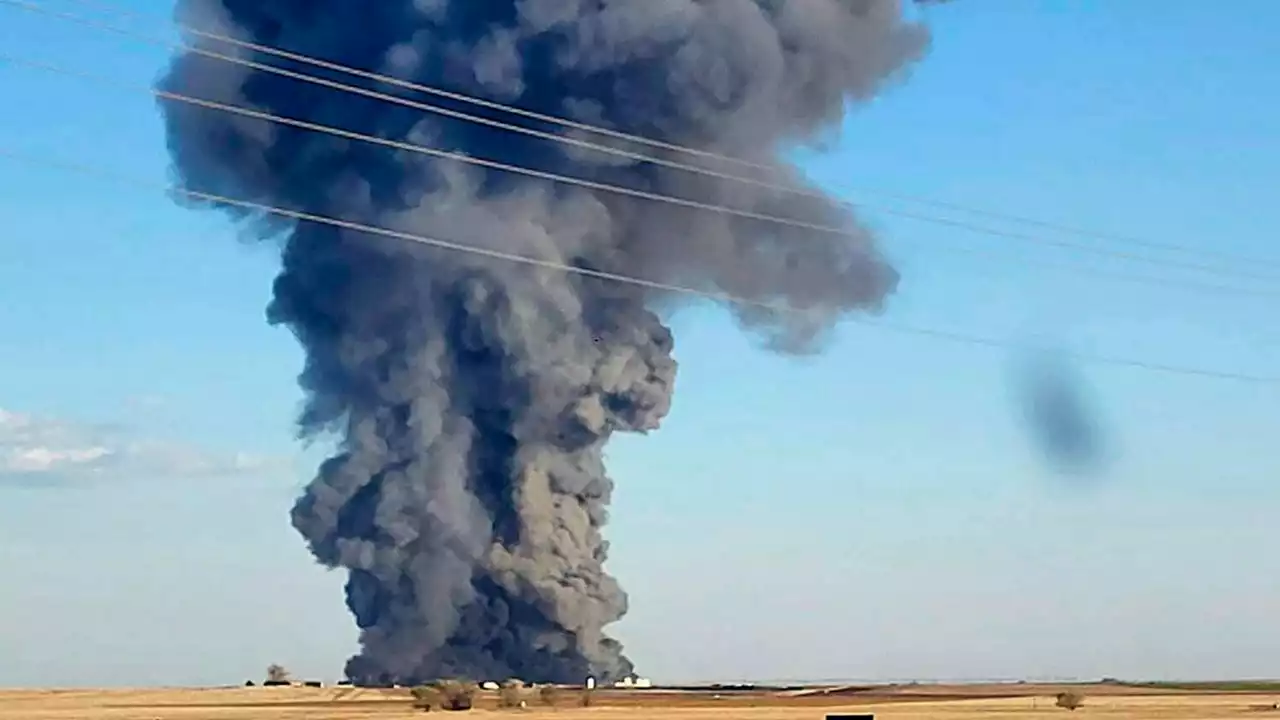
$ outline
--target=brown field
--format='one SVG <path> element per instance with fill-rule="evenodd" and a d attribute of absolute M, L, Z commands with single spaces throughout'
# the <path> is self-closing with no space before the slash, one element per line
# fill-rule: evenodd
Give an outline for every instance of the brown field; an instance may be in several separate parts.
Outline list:
<path fill-rule="evenodd" d="M 872 688 L 851 688 L 796 692 L 728 692 L 606 691 L 597 692 L 593 708 L 572 707 L 575 695 L 565 691 L 556 710 L 539 706 L 536 694 L 530 694 L 528 710 L 497 710 L 496 692 L 480 695 L 477 709 L 469 713 L 443 713 L 448 717 L 516 717 L 532 720 L 638 720 L 672 718 L 683 720 L 821 720 L 827 712 L 844 711 L 874 713 L 878 720 L 957 720 L 1045 718 L 1094 718 L 1170 720 L 1280 720 L 1280 711 L 1270 709 L 1280 698 L 1280 693 L 1265 695 L 1254 692 L 1187 691 L 1135 688 L 1115 685 L 1069 686 L 1086 697 L 1086 705 L 1073 713 L 1054 707 L 1053 698 L 1064 686 L 1013 684 L 980 686 L 907 686 Z M 284 688 L 133 690 L 58 690 L 0 691 L 0 720 L 392 720 L 424 717 L 410 708 L 408 692 L 344 688 Z M 427 717 L 441 717 L 438 710 Z"/>

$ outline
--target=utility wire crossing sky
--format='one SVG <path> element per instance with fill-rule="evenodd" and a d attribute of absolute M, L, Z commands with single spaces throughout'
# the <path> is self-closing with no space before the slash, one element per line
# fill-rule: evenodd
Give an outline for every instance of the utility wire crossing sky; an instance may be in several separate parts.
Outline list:
<path fill-rule="evenodd" d="M 565 306 L 536 288 L 581 291 L 583 313 L 611 313 L 608 298 L 657 297 L 673 304 L 685 400 L 661 434 L 610 445 L 610 463 L 626 494 L 610 527 L 616 573 L 635 590 L 634 611 L 617 635 L 655 677 L 717 680 L 774 676 L 1196 676 L 1266 670 L 1265 608 L 1275 607 L 1277 572 L 1230 562 L 1276 543 L 1264 519 L 1276 476 L 1265 442 L 1274 423 L 1274 368 L 1265 308 L 1224 296 L 1276 297 L 1264 221 L 1275 148 L 1261 131 L 1270 110 L 1237 102 L 1265 79 L 1265 43 L 1249 25 L 1179 5 L 1153 20 L 1125 4 L 1067 11 L 957 4 L 937 17 L 935 45 L 906 84 L 846 121 L 834 152 L 783 158 L 711 144 L 727 154 L 563 119 L 564 107 L 527 93 L 510 103 L 446 89 L 428 74 L 382 77 L 386 17 L 372 12 L 366 44 L 311 27 L 354 28 L 360 13 L 339 1 L 281 37 L 247 5 L 232 23 L 181 11 L 187 27 L 135 34 L 25 0 L 0 0 L 10 96 L 25 112 L 5 114 L 0 170 L 9 240 L 0 240 L 1 407 L 0 456 L 29 460 L 1 467 L 3 568 L 17 590 L 0 599 L 7 640 L 44 671 L 0 663 L 0 683 L 223 683 L 274 662 L 329 678 L 355 641 L 334 576 L 313 571 L 282 517 L 297 488 L 266 489 L 287 464 L 243 464 L 227 457 L 295 457 L 288 430 L 298 358 L 292 338 L 255 325 L 277 258 L 207 241 L 228 234 L 221 217 L 173 206 L 239 208 L 260 226 L 289 228 L 303 239 L 285 256 L 273 321 L 321 330 L 299 311 L 343 294 L 342 274 L 326 275 L 316 248 L 339 242 L 341 257 L 388 281 L 360 294 L 432 313 L 458 298 L 416 295 L 461 267 L 500 283 L 536 315 L 503 318 L 503 306 L 458 309 L 492 332 L 536 325 Z M 851 295 L 825 353 L 797 362 L 753 352 L 727 320 L 764 314 L 806 319 L 803 287 L 764 295 L 668 273 L 647 263 L 576 262 L 572 224 L 528 245 L 500 224 L 512 206 L 482 204 L 472 219 L 498 219 L 494 235 L 407 190 L 416 215 L 366 214 L 356 193 L 288 195 L 333 186 L 324 165 L 293 173 L 329 153 L 357 175 L 391 163 L 492 180 L 534 204 L 591 190 L 602 204 L 696 225 L 668 236 L 719 254 L 715 227 L 727 217 L 770 225 L 761 240 L 782 257 L 849 240 L 822 205 L 856 211 L 903 280 L 882 317 Z M 1006 358 L 1018 360 L 1026 332 L 1056 336 L 1098 363 L 1081 382 L 1099 391 L 1102 446 L 1125 447 L 1095 484 L 1047 483 L 1009 406 Z M 190 156 L 165 154 L 149 81 L 171 50 L 198 71 L 161 84 L 160 105 L 184 146 L 231 170 L 230 185 L 210 184 Z M 1013 392 L 1062 408 L 1050 370 L 1074 384 L 1073 368 L 1022 363 L 1032 383 Z M 820 573 L 834 602 L 745 588 L 763 565 L 780 587 L 802 587 Z M 268 622 L 254 573 L 296 589 L 297 602 Z M 141 22 L 153 8 L 135 0 L 59 0 Z M 715 597 L 700 607 L 687 588 L 700 584 L 759 599 L 741 613 Z M 254 151 L 243 163 L 210 139 L 247 126 Z M 928 206 L 897 215 L 847 200 L 864 195 Z M 1042 420 L 1049 435 L 1087 437 L 1072 417 L 1049 413 Z M 57 484 L 53 470 L 91 456 L 101 459 L 65 476 L 59 493 L 22 491 Z M 106 669 L 76 647 L 116 647 L 124 664 Z M 1222 49 L 1214 58 L 1184 59 L 1187 38 Z M 272 190 L 253 187 L 254 157 L 271 164 Z M 678 182 L 649 184 L 626 168 L 633 161 Z M 91 626 L 116 601 L 124 629 Z M 1026 241 L 964 246 L 967 232 Z M 753 206 L 752 194 L 819 200 Z M 674 295 L 708 298 L 733 312 L 683 304 Z M 1176 555 L 1197 572 L 1149 570 Z M 174 643 L 202 643 L 207 651 L 187 662 Z M 1026 579 L 1089 576 L 1087 583 L 1028 583 Z M 367 355 L 305 348 L 344 363 Z M 1196 636 L 1197 619 L 1215 612 L 1222 622 Z M 444 134 L 400 132 L 401 123 L 444 128 Z M 188 9 L 227 9 L 228 3 L 181 0 Z M 591 162 L 612 157 L 618 172 L 595 174 Z M 378 598 L 357 587 L 356 616 Z M 1169 382 L 1196 374 L 1245 382 Z M 248 73 L 244 96 L 220 89 Z M 1150 278 L 1108 271 L 1147 264 Z M 767 286 L 768 261 L 746 269 Z M 652 427 L 652 416 L 633 415 L 626 427 Z M 287 138 L 268 154 L 254 139 Z M 1061 234 L 1102 242 L 1054 244 Z M 927 638 L 907 635 L 929 617 Z"/>
<path fill-rule="evenodd" d="M 219 202 L 303 221 L 323 224 L 451 250 L 552 269 L 599 279 L 690 295 L 712 300 L 780 312 L 801 313 L 805 311 L 783 303 L 758 301 L 718 292 L 707 291 L 557 263 L 417 234 L 407 233 L 345 220 L 171 186 L 166 190 L 196 199 Z M 1269 385 L 1280 385 L 1280 376 L 1261 376 L 1092 354 L 1070 353 L 1070 357 L 1086 362 L 1127 367 L 1154 372 Z M 929 328 L 916 327 L 862 318 L 852 318 L 847 321 L 873 326 L 888 331 L 922 336 L 941 341 L 1000 348 L 1013 347 L 1010 342 Z M 63 171 L 94 175 L 104 180 L 148 187 L 148 183 L 82 164 L 27 156 L 0 145 L 0 157 L 35 165 L 42 165 Z M 213 103 L 200 103 L 216 109 L 224 109 Z"/>
<path fill-rule="evenodd" d="M 759 213 L 571 177 L 416 144 L 397 141 L 149 87 L 137 87 L 99 75 L 2 54 L 0 61 L 36 70 L 144 92 L 183 103 L 402 150 L 593 189 L 821 232 L 859 238 L 847 229 Z M 20 0 L 0 0 L 0 4 L 175 49 L 184 49 L 203 56 L 457 119 L 665 166 L 780 191 L 822 198 L 820 193 L 645 155 L 562 135 L 540 131 L 337 82 L 136 32 Z M 178 188 L 169 188 L 181 194 L 313 222 L 323 223 L 440 247 L 658 289 L 774 311 L 804 312 L 785 303 L 756 301 L 721 293 L 670 285 L 614 273 L 601 272 L 368 225 Z M 178 26 L 193 35 L 321 67 L 561 125 L 767 171 L 768 166 L 704 150 L 698 150 L 531 111 L 282 50 L 185 25 Z M 1101 355 L 1074 353 L 1070 356 L 1081 361 L 1129 367 L 1150 371 L 1271 385 L 1280 382 L 1280 376 L 1262 376 Z M 1270 280 L 1274 275 L 1245 273 L 1200 264 L 1180 263 L 1075 244 L 1047 241 L 1064 247 L 1169 267 Z M 995 347 L 1010 347 L 1009 342 L 928 328 L 915 328 L 855 317 L 855 322 L 940 340 Z M 1039 241 L 1036 237 L 948 219 L 881 209 L 886 212 L 1003 237 Z M 1272 295 L 1267 291 L 1153 279 L 1194 289 Z M 1198 251 L 1180 246 L 1126 238 L 1112 239 L 1155 248 Z M 87 0 L 72 0 L 80 4 L 108 8 L 127 18 L 143 16 L 105 3 Z M 63 170 L 103 174 L 87 165 L 51 162 Z M 1265 266 L 1267 261 L 1227 255 L 1217 256 Z M 10 160 L 21 157 L 10 149 L 1 153 Z M 1067 229 L 1071 232 L 1100 236 L 1088 231 Z M 1040 221 L 1013 217 L 1022 222 L 1036 223 Z"/>
<path fill-rule="evenodd" d="M 209 57 L 381 99 L 414 108 L 622 157 L 756 185 L 787 193 L 796 193 L 827 200 L 824 194 L 755 177 L 733 175 L 708 168 L 574 137 L 501 122 L 437 105 L 431 105 L 258 63 L 242 58 L 134 31 L 43 7 L 25 0 L 0 0 L 6 5 L 118 34 L 147 43 L 171 49 L 184 49 Z M 175 27 L 190 35 L 423 93 L 629 142 L 732 164 L 747 169 L 772 174 L 776 168 L 747 160 L 529 110 L 513 105 L 403 79 L 237 38 L 179 22 Z M 1006 220 L 1071 234 L 1155 249 L 1168 250 L 1247 263 L 1253 266 L 1280 266 L 1278 261 L 1107 233 L 925 198 L 860 188 L 863 192 Z M 155 21 L 150 17 L 100 0 L 67 0 L 74 4 L 105 9 L 120 17 Z M 909 215 L 927 221 L 938 219 Z"/>
<path fill-rule="evenodd" d="M 627 158 L 793 194 L 830 201 L 823 193 L 757 178 L 738 175 L 554 133 L 550 133 L 294 71 L 131 30 L 92 19 L 50 9 L 22 0 L 0 0 L 0 4 L 105 31 L 157 46 L 183 50 L 225 62 L 457 119 Z M 332 62 L 180 24 L 179 28 L 191 35 L 415 91 L 432 94 L 542 121 L 673 151 L 682 152 L 761 171 L 776 172 L 776 168 L 704 150 L 699 150 L 573 121 Z M 921 221 L 978 232 L 999 237 L 1032 242 L 1143 263 L 1260 280 L 1280 280 L 1280 275 L 1218 268 L 1209 265 L 1165 260 L 986 227 L 973 223 L 861 203 L 864 208 Z M 844 229 L 701 203 L 545 173 L 402 143 L 390 143 L 396 147 L 424 152 L 514 172 L 536 173 L 539 177 L 715 211 L 837 234 L 847 234 Z M 1103 233 L 924 199 L 928 203 L 1073 234 L 1150 248 L 1195 254 L 1246 264 L 1253 268 L 1280 266 L 1280 262 Z M 123 17 L 140 18 L 144 16 L 97 0 L 70 0 L 78 4 L 106 8 Z M 299 119 L 272 118 L 278 121 L 306 122 Z M 44 70 L 68 73 L 42 64 Z M 359 139 L 376 142 L 382 139 L 363 137 Z M 1199 286 L 1211 290 L 1232 288 Z M 197 98 L 184 98 L 189 101 L 204 102 Z"/>

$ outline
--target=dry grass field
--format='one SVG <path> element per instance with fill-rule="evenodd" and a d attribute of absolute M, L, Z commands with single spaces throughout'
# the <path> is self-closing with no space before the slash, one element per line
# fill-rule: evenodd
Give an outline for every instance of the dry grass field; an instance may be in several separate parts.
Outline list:
<path fill-rule="evenodd" d="M 844 711 L 874 713 L 878 720 L 976 720 L 990 718 L 1008 720 L 1061 718 L 1075 720 L 1102 718 L 1144 720 L 1280 720 L 1280 711 L 1269 709 L 1280 700 L 1280 693 L 1266 695 L 1253 692 L 1191 691 L 1100 686 L 1075 686 L 1086 698 L 1085 707 L 1073 712 L 1054 707 L 1054 697 L 1061 687 L 1029 685 L 998 685 L 990 686 L 928 686 L 799 693 L 739 693 L 599 692 L 591 708 L 575 707 L 567 694 L 556 709 L 541 707 L 531 693 L 527 710 L 498 710 L 496 693 L 478 697 L 478 708 L 468 713 L 433 712 L 427 717 L 518 718 L 525 720 L 641 720 L 670 718 L 684 720 L 821 720 L 827 713 Z M 341 688 L 247 688 L 232 689 L 0 691 L 0 720 L 316 720 L 392 720 L 424 717 L 422 712 L 413 710 L 407 692 Z"/>

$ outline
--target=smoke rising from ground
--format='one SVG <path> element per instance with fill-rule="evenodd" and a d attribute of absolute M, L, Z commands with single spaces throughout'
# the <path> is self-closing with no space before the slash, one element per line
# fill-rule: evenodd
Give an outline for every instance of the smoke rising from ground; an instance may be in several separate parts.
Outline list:
<path fill-rule="evenodd" d="M 335 435 L 341 443 L 296 504 L 291 520 L 322 564 L 348 570 L 347 602 L 361 630 L 360 650 L 346 668 L 356 682 L 409 682 L 450 675 L 556 681 L 625 675 L 632 665 L 604 629 L 627 611 L 627 597 L 604 567 L 609 547 L 602 535 L 612 488 L 601 454 L 612 433 L 653 431 L 669 410 L 676 373 L 672 336 L 655 312 L 680 300 L 657 291 L 425 247 L 316 224 L 285 223 L 222 207 L 263 237 L 282 241 L 282 265 L 267 318 L 292 330 L 305 350 L 301 436 Z M 741 324 L 778 349 L 808 350 L 842 314 L 878 309 L 898 279 L 853 216 L 831 202 L 629 161 L 409 109 L 186 53 L 175 57 L 161 85 L 166 90 L 555 172 L 850 229 L 853 237 L 839 237 L 529 179 L 174 103 L 162 104 L 172 159 L 183 187 L 580 266 L 793 305 L 804 314 L 734 309 Z M 779 154 L 842 121 L 848 102 L 868 99 L 897 78 L 927 49 L 927 31 L 904 20 L 899 0 L 178 0 L 180 20 L 247 40 L 770 165 L 797 187 L 808 187 Z"/>

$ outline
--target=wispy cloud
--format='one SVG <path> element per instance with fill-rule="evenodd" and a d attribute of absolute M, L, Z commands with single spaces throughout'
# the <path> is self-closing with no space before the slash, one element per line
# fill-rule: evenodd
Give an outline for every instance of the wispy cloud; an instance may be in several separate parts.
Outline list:
<path fill-rule="evenodd" d="M 26 484 L 59 484 L 79 480 L 114 477 L 171 479 L 238 475 L 277 469 L 283 465 L 281 459 L 244 453 L 219 453 L 189 445 L 139 437 L 119 427 L 82 424 L 18 413 L 0 408 L 0 482 Z"/>

